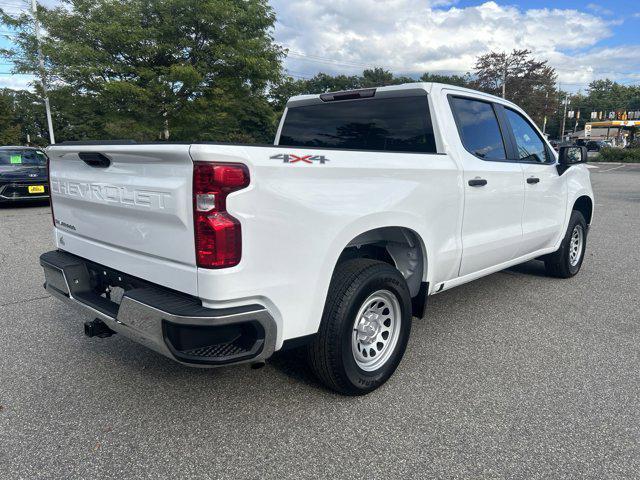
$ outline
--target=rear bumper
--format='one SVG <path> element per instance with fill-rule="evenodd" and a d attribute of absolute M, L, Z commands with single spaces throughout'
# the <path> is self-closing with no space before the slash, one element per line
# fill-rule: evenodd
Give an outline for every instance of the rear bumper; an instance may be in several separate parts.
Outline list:
<path fill-rule="evenodd" d="M 45 289 L 54 296 L 78 309 L 90 318 L 99 318 L 112 330 L 185 365 L 207 367 L 265 360 L 273 354 L 276 338 L 276 324 L 272 316 L 262 305 L 251 305 L 220 309 L 204 308 L 197 299 L 135 278 L 62 251 L 53 251 L 43 254 L 39 259 L 45 275 Z M 110 300 L 104 293 L 106 284 L 124 287 L 124 293 L 119 303 Z"/>
<path fill-rule="evenodd" d="M 17 182 L 0 184 L 0 202 L 23 201 L 49 199 L 49 188 L 46 180 L 39 182 Z M 43 186 L 45 191 L 43 193 L 35 194 L 30 194 L 28 190 L 30 186 L 37 186 Z"/>

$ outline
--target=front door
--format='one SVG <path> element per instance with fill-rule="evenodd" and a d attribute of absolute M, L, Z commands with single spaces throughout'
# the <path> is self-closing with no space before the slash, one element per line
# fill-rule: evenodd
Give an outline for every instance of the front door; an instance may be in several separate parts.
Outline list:
<path fill-rule="evenodd" d="M 508 161 L 503 132 L 498 121 L 496 109 L 491 102 L 458 96 L 450 96 L 449 99 L 462 144 L 458 150 L 462 156 L 465 195 L 462 234 L 463 250 L 459 276 L 475 273 L 513 259 L 518 252 L 522 239 L 522 227 L 521 223 L 524 203 L 524 181 L 522 164 Z"/>
<path fill-rule="evenodd" d="M 567 193 L 566 177 L 559 175 L 555 163 L 555 158 L 539 133 L 525 116 L 518 112 L 509 108 L 505 108 L 505 117 L 513 134 L 513 138 L 523 170 L 525 179 L 525 198 L 522 222 L 523 240 L 517 256 L 526 255 L 555 245 L 564 232 L 562 228 L 565 220 Z"/>

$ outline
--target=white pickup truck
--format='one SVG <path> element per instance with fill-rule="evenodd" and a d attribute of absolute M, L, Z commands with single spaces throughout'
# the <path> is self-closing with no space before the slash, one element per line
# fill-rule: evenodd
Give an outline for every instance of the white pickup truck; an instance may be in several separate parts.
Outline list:
<path fill-rule="evenodd" d="M 67 143 L 48 148 L 56 250 L 41 255 L 48 291 L 96 320 L 85 322 L 85 334 L 104 337 L 117 332 L 187 366 L 214 366 L 248 362 L 259 366 L 278 349 L 304 347 L 313 370 L 325 385 L 344 394 L 366 394 L 384 383 L 398 366 L 407 345 L 412 316 L 422 317 L 427 296 L 532 259 L 544 260 L 549 275 L 566 278 L 576 275 L 582 264 L 594 203 L 584 147 L 564 147 L 556 154 L 527 115 L 514 104 L 479 92 L 440 84 L 418 83 L 388 87 L 294 97 L 289 101 L 273 145 L 134 143 Z"/>

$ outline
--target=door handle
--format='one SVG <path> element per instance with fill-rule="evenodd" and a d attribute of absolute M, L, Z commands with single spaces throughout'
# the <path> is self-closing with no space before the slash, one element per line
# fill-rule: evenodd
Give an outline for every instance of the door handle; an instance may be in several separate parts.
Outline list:
<path fill-rule="evenodd" d="M 486 179 L 476 178 L 468 181 L 468 185 L 474 187 L 480 186 L 484 186 L 488 183 Z"/>
<path fill-rule="evenodd" d="M 530 184 L 536 184 L 540 182 L 540 179 L 536 177 L 531 177 L 527 178 L 527 183 Z"/>

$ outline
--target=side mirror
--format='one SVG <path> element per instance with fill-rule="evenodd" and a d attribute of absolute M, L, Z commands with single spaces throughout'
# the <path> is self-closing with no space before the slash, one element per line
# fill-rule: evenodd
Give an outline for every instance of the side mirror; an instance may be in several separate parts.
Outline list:
<path fill-rule="evenodd" d="M 585 163 L 588 161 L 588 154 L 586 146 L 564 146 L 559 148 L 559 165 L 565 168 L 569 167 L 576 164 Z"/>

